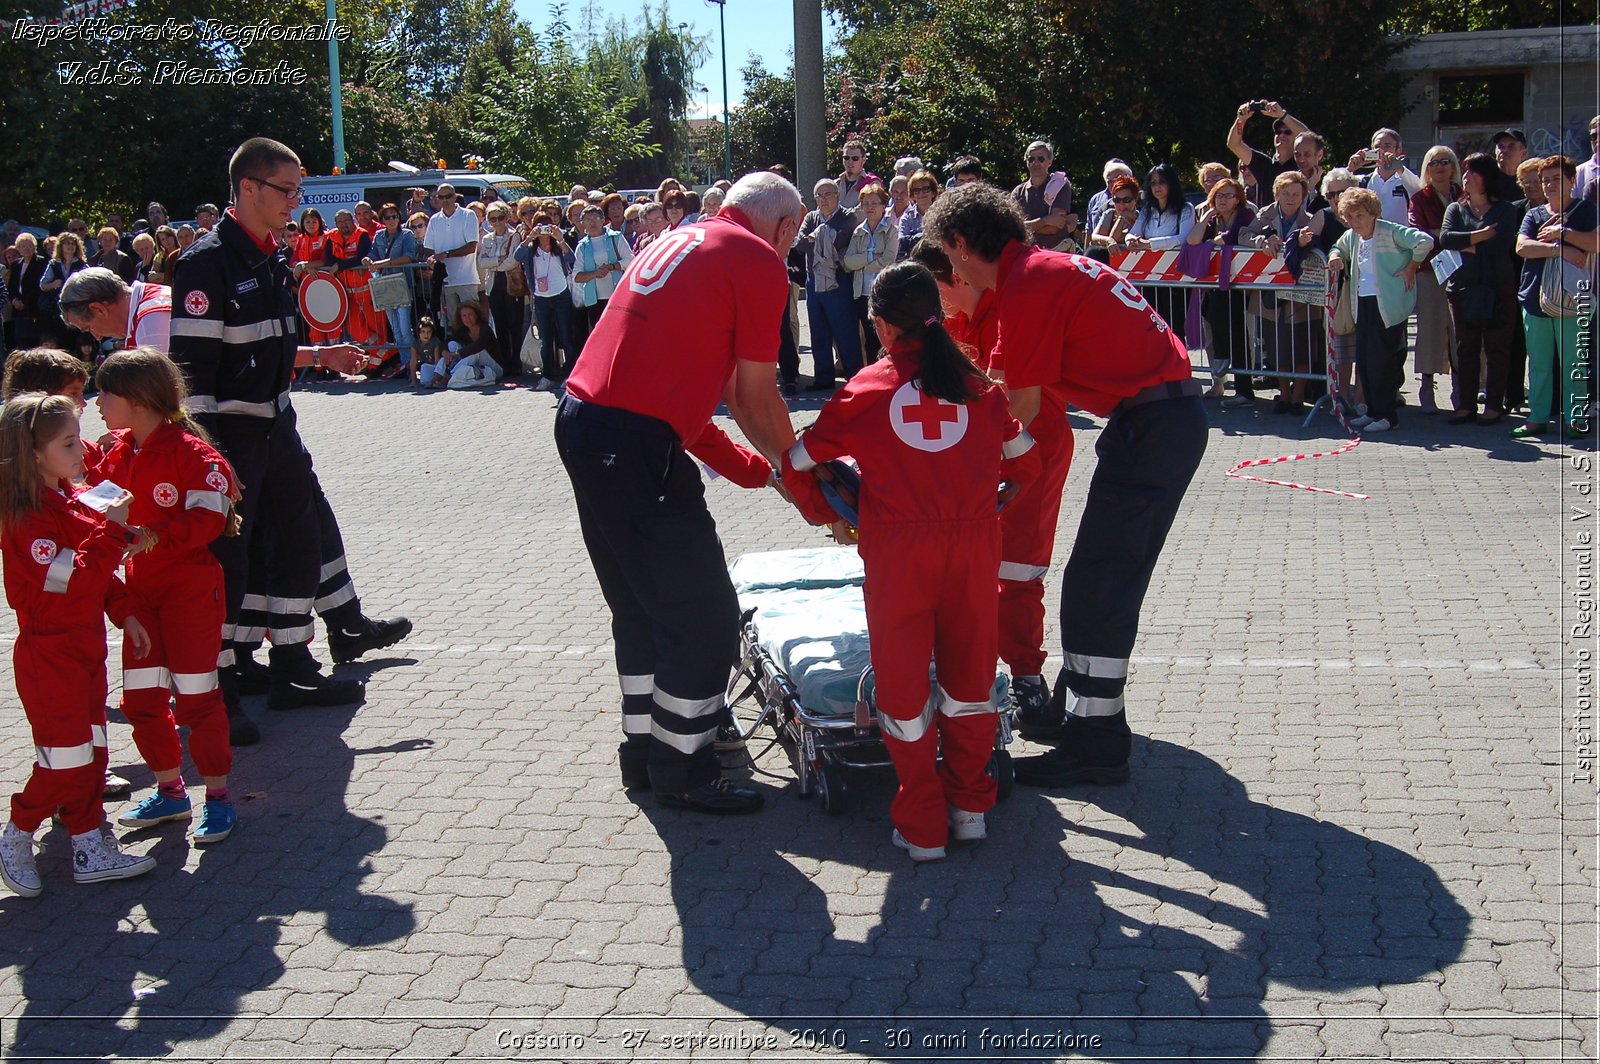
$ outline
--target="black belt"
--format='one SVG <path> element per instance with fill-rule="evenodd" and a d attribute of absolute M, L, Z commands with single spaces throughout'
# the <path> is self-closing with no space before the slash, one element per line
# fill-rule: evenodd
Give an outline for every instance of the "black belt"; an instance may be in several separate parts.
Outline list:
<path fill-rule="evenodd" d="M 587 423 L 612 430 L 627 432 L 648 437 L 678 441 L 678 435 L 671 425 L 659 419 L 620 408 L 609 407 L 582 400 L 568 392 L 562 397 L 557 416 L 580 417 Z"/>
<path fill-rule="evenodd" d="M 1192 378 L 1181 381 L 1168 381 L 1144 389 L 1122 400 L 1112 413 L 1124 412 L 1133 408 L 1151 403 L 1190 396 L 1199 397 L 1204 393 L 1200 381 Z"/>

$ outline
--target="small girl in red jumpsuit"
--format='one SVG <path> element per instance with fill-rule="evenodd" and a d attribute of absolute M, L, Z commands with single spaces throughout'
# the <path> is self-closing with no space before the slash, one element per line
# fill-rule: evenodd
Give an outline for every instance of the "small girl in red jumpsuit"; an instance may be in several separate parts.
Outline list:
<path fill-rule="evenodd" d="M 1016 484 L 1030 474 L 1032 439 L 1009 414 L 1006 396 L 961 353 L 943 327 L 938 289 L 928 269 L 907 261 L 883 271 L 870 290 L 873 324 L 889 356 L 861 371 L 826 404 L 814 425 L 784 457 L 784 479 L 838 457 L 852 455 L 861 467 L 859 548 L 865 568 L 865 599 L 880 725 L 901 785 L 891 810 L 895 843 L 920 862 L 943 858 L 947 840 L 976 841 L 985 837 L 984 813 L 995 803 L 996 785 L 986 772 L 998 724 L 991 696 L 997 658 L 997 572 L 1002 544 L 996 492 L 1003 476 Z M 938 700 L 930 699 L 929 660 L 937 663 Z M 828 517 L 806 511 L 813 521 Z"/>
<path fill-rule="evenodd" d="M 227 718 L 216 670 L 225 610 L 222 569 L 208 548 L 233 522 L 231 501 L 237 493 L 232 468 L 183 412 L 184 386 L 180 370 L 166 355 L 153 348 L 143 347 L 108 357 L 97 375 L 101 415 L 118 438 L 101 459 L 100 476 L 131 491 L 130 521 L 138 536 L 127 561 L 127 583 L 151 618 L 152 653 L 137 660 L 124 651 L 124 712 L 133 728 L 134 741 L 156 781 L 158 789 L 117 819 L 122 826 L 143 827 L 190 818 L 193 810 L 181 776 L 182 751 L 176 725 L 189 727 L 189 752 L 206 786 L 206 801 L 192 839 L 197 846 L 223 841 L 233 829 L 236 814 L 227 788 L 232 756 Z"/>
<path fill-rule="evenodd" d="M 26 393 L 0 407 L 0 541 L 7 601 L 18 614 L 18 633 L 13 658 L 16 685 L 35 741 L 36 762 L 25 788 L 12 796 L 10 819 L 0 837 L 0 878 L 16 894 L 30 898 L 42 892 L 33 850 L 33 834 L 48 817 L 57 814 L 71 835 L 75 881 L 90 882 L 135 877 L 156 867 L 154 858 L 123 853 L 105 823 L 101 796 L 106 764 L 106 614 L 126 631 L 125 643 L 136 652 L 150 647 L 145 627 L 132 616 L 133 601 L 114 573 L 125 549 L 127 502 L 112 508 L 105 519 L 76 498 L 71 484 L 83 474 L 77 405 L 68 397 Z"/>

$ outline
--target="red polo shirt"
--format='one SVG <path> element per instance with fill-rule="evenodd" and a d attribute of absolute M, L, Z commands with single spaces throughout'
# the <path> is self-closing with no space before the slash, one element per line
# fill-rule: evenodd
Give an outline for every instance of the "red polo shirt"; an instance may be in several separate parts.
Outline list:
<path fill-rule="evenodd" d="M 776 362 L 782 316 L 787 310 L 788 280 L 785 266 L 772 247 L 750 230 L 748 219 L 736 209 L 726 207 L 717 217 L 661 234 L 627 267 L 567 383 L 568 391 L 580 400 L 646 415 L 669 423 L 684 443 L 696 442 L 718 405 L 738 359 L 767 363 Z"/>
<path fill-rule="evenodd" d="M 1122 400 L 1161 382 L 1189 380 L 1192 371 L 1184 344 L 1130 283 L 1114 270 L 1088 257 L 1054 252 L 1013 242 L 1000 254 L 998 284 L 999 342 L 992 364 L 1002 366 L 1008 388 L 1058 389 L 1064 401 L 1100 416 L 1108 416 Z"/>

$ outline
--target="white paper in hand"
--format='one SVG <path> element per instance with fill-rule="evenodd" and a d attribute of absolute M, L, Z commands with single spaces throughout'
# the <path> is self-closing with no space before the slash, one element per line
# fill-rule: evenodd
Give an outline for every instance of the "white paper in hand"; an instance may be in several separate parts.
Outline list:
<path fill-rule="evenodd" d="M 1457 251 L 1449 249 L 1443 249 L 1436 255 L 1431 264 L 1437 279 L 1442 286 L 1464 263 L 1463 256 Z"/>
<path fill-rule="evenodd" d="M 93 488 L 79 494 L 76 498 L 85 505 L 99 513 L 104 514 L 122 502 L 131 500 L 132 496 L 128 490 L 110 481 L 104 481 Z"/>

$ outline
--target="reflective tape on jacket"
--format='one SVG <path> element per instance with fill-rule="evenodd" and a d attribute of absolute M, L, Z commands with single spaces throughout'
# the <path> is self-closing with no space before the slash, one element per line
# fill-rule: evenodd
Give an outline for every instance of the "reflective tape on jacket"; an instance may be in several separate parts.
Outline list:
<path fill-rule="evenodd" d="M 686 735 L 677 733 L 664 728 L 652 721 L 649 732 L 652 737 L 672 747 L 684 755 L 693 755 L 713 742 L 716 730 L 714 726 L 700 732 Z"/>
<path fill-rule="evenodd" d="M 43 589 L 48 593 L 65 594 L 68 590 L 70 580 L 73 572 L 76 555 L 76 551 L 69 549 L 61 549 L 51 561 L 46 571 Z"/>
<path fill-rule="evenodd" d="M 1000 580 L 1021 583 L 1042 580 L 1047 575 L 1049 566 L 1045 565 L 1029 565 L 1015 562 L 1003 561 L 999 567 L 998 576 Z"/>
<path fill-rule="evenodd" d="M 657 686 L 652 688 L 655 703 L 665 710 L 686 719 L 695 719 L 720 712 L 724 704 L 724 695 L 720 694 L 704 699 L 686 699 L 671 695 Z"/>
<path fill-rule="evenodd" d="M 788 453 L 791 464 L 798 471 L 809 471 L 815 468 L 817 463 L 809 454 L 805 447 L 803 437 L 792 446 Z"/>
<path fill-rule="evenodd" d="M 185 506 L 185 510 L 204 508 L 223 515 L 227 514 L 227 501 L 221 493 L 213 490 L 191 490 L 187 492 Z"/>
<path fill-rule="evenodd" d="M 997 712 L 997 708 L 990 699 L 979 702 L 968 702 L 955 699 L 941 689 L 940 691 L 939 712 L 948 717 L 957 717 Z"/>
<path fill-rule="evenodd" d="M 108 738 L 107 727 L 104 725 L 91 725 L 91 742 L 93 746 L 103 748 L 108 747 Z"/>
<path fill-rule="evenodd" d="M 1003 457 L 1007 459 L 1013 459 L 1027 453 L 1035 444 L 1034 438 L 1024 429 L 1011 439 L 1004 442 L 1002 448 Z"/>

